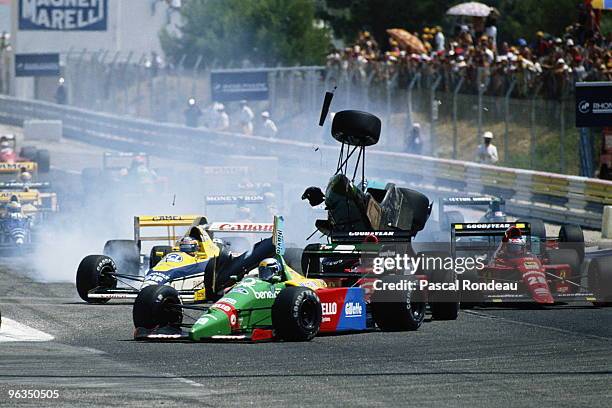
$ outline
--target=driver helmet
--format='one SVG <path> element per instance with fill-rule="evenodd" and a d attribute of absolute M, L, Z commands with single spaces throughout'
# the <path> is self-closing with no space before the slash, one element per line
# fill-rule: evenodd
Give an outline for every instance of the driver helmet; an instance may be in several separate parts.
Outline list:
<path fill-rule="evenodd" d="M 506 250 L 509 255 L 516 256 L 520 256 L 526 253 L 526 241 L 523 236 L 519 238 L 510 238 L 506 245 Z"/>
<path fill-rule="evenodd" d="M 268 281 L 274 276 L 279 276 L 282 268 L 278 260 L 274 258 L 266 258 L 259 263 L 258 271 L 260 280 Z"/>
<path fill-rule="evenodd" d="M 31 181 L 32 180 L 32 176 L 30 172 L 25 171 L 21 173 L 19 177 L 22 182 L 27 183 Z"/>
<path fill-rule="evenodd" d="M 199 245 L 197 240 L 191 237 L 187 236 L 182 238 L 179 243 L 179 250 L 189 255 L 193 256 L 197 253 Z"/>
<path fill-rule="evenodd" d="M 7 211 L 10 213 L 20 213 L 22 209 L 22 208 L 21 204 L 17 201 L 12 201 L 7 204 Z"/>

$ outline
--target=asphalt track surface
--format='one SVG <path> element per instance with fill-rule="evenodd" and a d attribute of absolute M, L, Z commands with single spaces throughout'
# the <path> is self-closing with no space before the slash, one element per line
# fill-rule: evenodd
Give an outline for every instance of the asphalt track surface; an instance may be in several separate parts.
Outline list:
<path fill-rule="evenodd" d="M 1 257 L 0 262 L 0 308 L 5 324 L 9 319 L 53 336 L 51 341 L 27 342 L 2 342 L 0 328 L 0 406 L 237 406 L 424 406 L 447 407 L 535 406 L 542 407 L 610 406 L 612 399 L 612 309 L 593 308 L 589 304 L 540 308 L 507 309 L 492 308 L 463 311 L 456 322 L 427 321 L 418 332 L 389 333 L 377 332 L 319 337 L 308 343 L 199 343 L 141 343 L 132 340 L 131 304 L 113 301 L 106 305 L 87 305 L 80 300 L 72 283 L 42 283 L 34 281 L 30 259 Z M 38 390 L 58 390 L 59 398 L 55 400 L 9 400 L 9 390 Z M 68 158 L 82 152 L 78 146 L 67 143 L 62 148 Z M 62 172 L 80 170 L 72 160 L 67 160 L 73 168 L 60 168 Z"/>

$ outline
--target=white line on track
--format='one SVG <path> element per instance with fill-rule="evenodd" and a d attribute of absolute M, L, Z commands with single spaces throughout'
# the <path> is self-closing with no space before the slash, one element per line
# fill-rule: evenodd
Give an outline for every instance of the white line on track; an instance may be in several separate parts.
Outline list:
<path fill-rule="evenodd" d="M 48 334 L 17 322 L 11 319 L 8 319 L 3 317 L 0 328 L 0 342 L 39 342 L 50 341 L 54 339 L 54 337 Z"/>
<path fill-rule="evenodd" d="M 607 341 L 612 341 L 612 338 L 590 334 L 584 334 L 574 331 L 557 328 L 533 323 L 524 322 L 520 321 L 492 315 L 489 315 L 485 313 L 467 311 L 463 311 L 463 312 L 474 316 L 479 318 L 494 319 L 516 324 L 531 327 L 548 330 L 571 335 L 590 338 L 595 339 Z"/>
<path fill-rule="evenodd" d="M 203 387 L 203 384 L 181 377 L 178 377 L 172 374 L 166 374 L 165 376 L 170 379 L 175 380 L 184 384 L 190 385 L 196 387 Z"/>

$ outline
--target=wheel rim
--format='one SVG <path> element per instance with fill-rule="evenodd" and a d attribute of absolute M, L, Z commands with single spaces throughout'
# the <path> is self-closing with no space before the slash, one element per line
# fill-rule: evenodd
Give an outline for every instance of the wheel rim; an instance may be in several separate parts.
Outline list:
<path fill-rule="evenodd" d="M 112 275 L 107 275 L 107 273 L 111 273 L 115 271 L 113 269 L 110 265 L 106 265 L 101 269 L 100 274 L 100 276 L 98 284 L 103 287 L 106 288 L 112 288 L 116 287 L 117 282 Z"/>
<path fill-rule="evenodd" d="M 411 302 L 409 305 L 409 310 L 413 318 L 418 321 L 422 319 L 424 316 L 425 311 L 424 310 L 424 303 L 420 302 Z"/>
<path fill-rule="evenodd" d="M 315 329 L 317 319 L 316 316 L 316 303 L 311 299 L 305 299 L 302 304 L 300 311 L 300 321 L 303 328 L 310 331 Z"/>
<path fill-rule="evenodd" d="M 182 313 L 180 309 L 176 307 L 180 302 L 177 298 L 171 297 L 164 297 L 160 303 L 160 309 L 163 313 L 161 315 L 163 318 L 160 324 L 175 325 L 179 325 L 182 321 Z"/>

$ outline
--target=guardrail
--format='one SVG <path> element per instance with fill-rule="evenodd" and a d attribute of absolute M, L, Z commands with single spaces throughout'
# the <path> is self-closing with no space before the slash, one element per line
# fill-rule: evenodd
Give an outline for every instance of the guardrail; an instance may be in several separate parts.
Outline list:
<path fill-rule="evenodd" d="M 604 205 L 612 205 L 612 182 L 581 177 L 507 168 L 401 153 L 372 150 L 368 154 L 367 171 L 370 178 L 392 179 L 398 183 L 436 194 L 454 193 L 485 194 L 500 196 L 506 199 L 509 212 L 518 216 L 541 218 L 549 222 L 576 223 L 586 227 L 600 229 Z M 28 119 L 58 119 L 63 121 L 64 137 L 114 148 L 168 154 L 179 153 L 184 160 L 202 161 L 203 155 L 211 158 L 229 155 L 277 156 L 286 168 L 305 169 L 304 174 L 328 177 L 330 169 L 313 170 L 312 164 L 319 161 L 334 163 L 338 150 L 337 146 L 318 146 L 316 153 L 311 143 L 306 143 L 190 128 L 178 125 L 161 123 L 101 113 L 39 101 L 20 100 L 0 95 L 0 122 L 20 126 Z"/>

